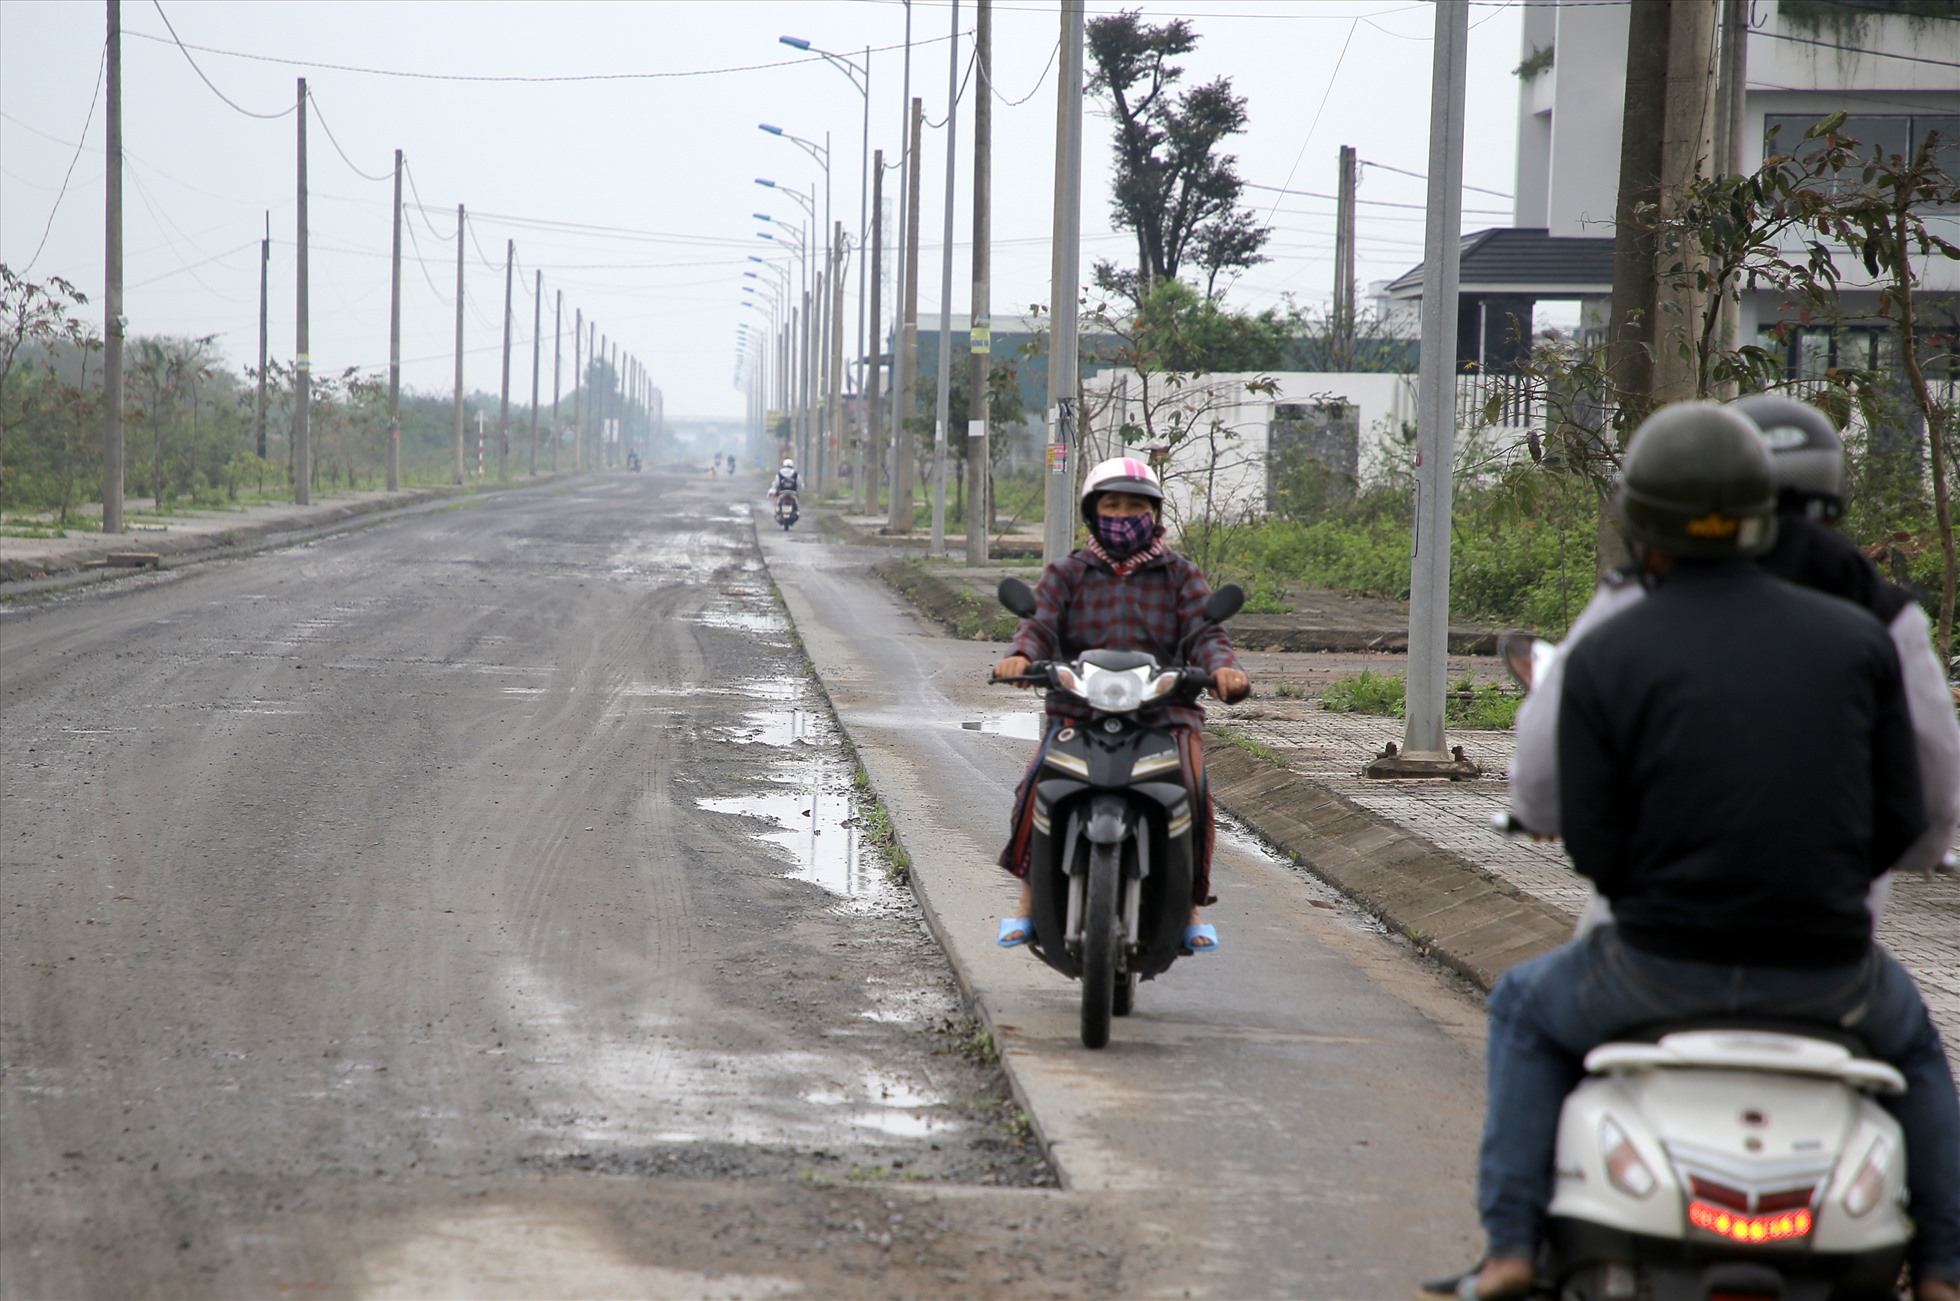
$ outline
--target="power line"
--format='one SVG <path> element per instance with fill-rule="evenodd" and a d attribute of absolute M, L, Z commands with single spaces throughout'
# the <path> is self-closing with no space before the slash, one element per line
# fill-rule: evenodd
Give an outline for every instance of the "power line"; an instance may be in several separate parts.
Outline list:
<path fill-rule="evenodd" d="M 1338 201 L 1338 196 L 1325 193 L 1270 186 L 1244 182 L 1245 188 L 1261 190 L 1302 197 L 1308 197 Z M 1426 205 L 1379 200 L 1356 199 L 1357 203 L 1362 205 L 1424 211 Z M 1470 215 L 1489 215 L 1510 216 L 1510 210 L 1476 209 L 1464 208 L 1463 213 Z"/>
<path fill-rule="evenodd" d="M 1007 107 L 1017 107 L 1027 102 L 1041 89 L 1054 65 L 1060 49 L 1061 43 L 1059 39 L 1052 48 L 1047 62 L 1037 82 L 1028 94 L 1018 99 L 1009 100 L 996 89 L 993 94 Z"/>
<path fill-rule="evenodd" d="M 53 205 L 41 239 L 33 255 L 22 269 L 22 276 L 30 271 L 44 249 L 56 216 L 82 152 L 88 131 L 91 125 L 96 102 L 101 90 L 103 77 L 106 71 L 107 52 L 106 43 L 98 67 L 98 79 L 91 97 L 88 114 Z"/>
<path fill-rule="evenodd" d="M 411 192 L 417 201 L 410 205 L 428 226 L 433 236 L 444 243 L 453 240 L 455 236 L 438 229 L 430 219 L 428 214 L 430 210 L 419 194 L 419 189 L 416 185 L 411 163 L 405 154 L 403 164 Z"/>
<path fill-rule="evenodd" d="M 502 84 L 549 84 L 590 82 L 659 80 L 730 74 L 797 66 L 822 60 L 820 55 L 747 65 L 654 72 L 530 75 L 447 74 L 327 63 L 244 52 L 200 45 L 188 45 L 175 38 L 174 29 L 171 37 L 188 56 L 191 49 L 210 54 L 294 67 L 416 80 Z M 913 40 L 913 49 L 950 40 L 950 35 Z M 164 43 L 164 37 L 128 30 L 124 35 Z M 903 43 L 872 48 L 871 53 L 888 52 L 905 48 Z"/>
<path fill-rule="evenodd" d="M 246 116 L 262 120 L 276 120 L 297 111 L 297 103 L 277 113 L 260 113 L 242 107 L 219 90 L 202 71 L 190 54 L 190 50 L 177 35 L 159 0 L 152 0 L 154 6 L 163 20 L 172 40 L 201 80 L 221 100 L 236 111 Z M 160 38 L 150 37 L 147 39 L 160 40 Z M 132 35 L 142 35 L 138 33 L 128 33 Z"/>
<path fill-rule="evenodd" d="M 1880 58 L 1885 58 L 1951 68 L 1960 68 L 1960 62 L 1913 55 L 1891 53 L 1886 51 L 1850 46 L 1763 30 L 1753 30 L 1750 35 L 1761 38 L 1777 40 Z"/>
<path fill-rule="evenodd" d="M 1427 175 L 1371 160 L 1361 159 L 1362 165 L 1417 179 L 1427 180 Z M 1501 198 L 1509 199 L 1514 198 L 1512 194 L 1465 183 L 1460 188 Z"/>
<path fill-rule="evenodd" d="M 306 96 L 315 109 L 315 116 L 330 142 L 344 162 L 359 176 L 371 182 L 384 182 L 392 179 L 391 174 L 376 175 L 365 172 L 355 164 L 339 143 L 319 108 L 317 97 L 309 87 Z"/>
<path fill-rule="evenodd" d="M 1300 149 L 1280 191 L 1286 194 L 1285 185 L 1289 185 L 1301 162 L 1336 82 L 1347 52 L 1360 20 L 1358 16 L 1352 23 L 1315 115 Z M 1278 200 L 1275 200 L 1274 209 L 1278 207 Z M 1268 224 L 1272 215 L 1269 211 Z"/>

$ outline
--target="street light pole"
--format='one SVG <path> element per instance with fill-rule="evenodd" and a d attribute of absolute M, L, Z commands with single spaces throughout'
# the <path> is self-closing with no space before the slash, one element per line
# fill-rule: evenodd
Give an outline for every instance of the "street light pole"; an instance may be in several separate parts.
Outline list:
<path fill-rule="evenodd" d="M 1071 459 L 1075 436 L 1077 376 L 1077 314 L 1079 287 L 1084 8 L 1083 0 L 1062 0 L 1062 27 L 1059 74 L 1053 255 L 1051 279 L 1051 340 L 1049 382 L 1046 513 L 1043 558 L 1044 566 L 1061 561 L 1073 548 L 1075 508 Z"/>

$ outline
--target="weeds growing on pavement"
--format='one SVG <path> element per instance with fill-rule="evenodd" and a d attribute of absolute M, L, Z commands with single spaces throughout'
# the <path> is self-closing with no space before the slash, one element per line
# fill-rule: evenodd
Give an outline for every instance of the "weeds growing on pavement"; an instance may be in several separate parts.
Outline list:
<path fill-rule="evenodd" d="M 1266 763 L 1279 767 L 1286 767 L 1286 760 L 1280 752 L 1228 726 L 1213 724 L 1207 730 L 1209 735 L 1225 743 L 1241 750 Z"/>
<path fill-rule="evenodd" d="M 1479 686 L 1467 675 L 1449 687 L 1445 699 L 1445 723 L 1468 730 L 1511 730 L 1523 696 L 1495 684 Z M 1321 709 L 1331 712 L 1369 714 L 1402 718 L 1406 711 L 1406 679 L 1404 674 L 1376 674 L 1365 669 L 1360 675 L 1335 681 L 1321 695 Z"/>

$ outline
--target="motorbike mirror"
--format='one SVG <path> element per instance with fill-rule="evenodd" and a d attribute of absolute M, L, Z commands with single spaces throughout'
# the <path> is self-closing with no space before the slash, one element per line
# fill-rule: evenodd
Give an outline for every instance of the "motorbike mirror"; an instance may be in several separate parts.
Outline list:
<path fill-rule="evenodd" d="M 1499 638 L 1498 649 L 1499 655 L 1514 680 L 1527 691 L 1531 690 L 1539 673 L 1555 651 L 1553 644 L 1542 639 L 1525 634 L 1505 634 Z"/>
<path fill-rule="evenodd" d="M 1241 610 L 1246 598 L 1243 588 L 1236 584 L 1227 584 L 1213 592 L 1207 601 L 1203 611 L 1204 618 L 1211 623 L 1223 623 Z"/>
<path fill-rule="evenodd" d="M 1036 600 L 1033 592 L 1023 580 L 1009 576 L 1002 579 L 997 589 L 997 597 L 1001 605 L 1011 612 L 1023 618 L 1033 618 L 1037 609 Z"/>

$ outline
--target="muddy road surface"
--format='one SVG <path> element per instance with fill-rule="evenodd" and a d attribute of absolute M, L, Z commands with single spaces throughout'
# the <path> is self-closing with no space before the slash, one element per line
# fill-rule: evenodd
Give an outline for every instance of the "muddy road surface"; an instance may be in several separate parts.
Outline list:
<path fill-rule="evenodd" d="M 1137 1228 L 1130 1203 L 1061 1193 L 960 1008 L 951 976 L 908 891 L 889 882 L 826 712 L 759 560 L 744 485 L 646 475 L 594 477 L 528 490 L 247 559 L 104 586 L 0 616 L 0 1292 L 9 1297 L 1020 1295 L 1176 1294 L 1191 1283 L 1165 1233 L 1177 1200 L 1155 1197 L 1155 1230 Z"/>

